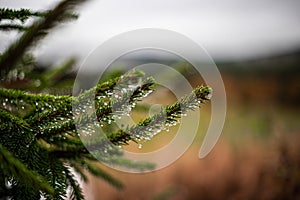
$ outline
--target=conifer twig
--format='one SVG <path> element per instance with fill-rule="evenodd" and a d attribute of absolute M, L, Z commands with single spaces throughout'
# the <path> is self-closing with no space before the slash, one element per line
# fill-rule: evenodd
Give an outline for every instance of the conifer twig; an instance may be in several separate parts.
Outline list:
<path fill-rule="evenodd" d="M 4 19 L 9 20 L 21 20 L 19 21 L 23 22 L 28 19 L 28 18 L 33 16 L 40 17 L 45 16 L 46 13 L 44 12 L 33 12 L 28 9 L 26 9 L 22 8 L 18 10 L 6 8 L 0 8 L 0 21 Z"/>
<path fill-rule="evenodd" d="M 59 3 L 55 8 L 47 13 L 44 18 L 39 20 L 32 25 L 21 37 L 18 41 L 14 43 L 1 55 L 0 62 L 0 71 L 3 76 L 8 70 L 12 70 L 25 52 L 28 48 L 50 29 L 54 27 L 60 21 L 64 19 L 64 14 L 77 4 L 82 3 L 86 1 L 68 0 L 64 0 Z"/>
<path fill-rule="evenodd" d="M 108 139 L 113 143 L 118 145 L 122 145 L 126 144 L 131 140 L 136 141 L 145 140 L 149 140 L 155 135 L 159 132 L 163 130 L 165 126 L 173 126 L 178 122 L 178 118 L 180 118 L 181 114 L 185 114 L 188 110 L 192 110 L 199 106 L 199 104 L 209 100 L 211 95 L 212 89 L 209 87 L 200 86 L 195 89 L 193 93 L 183 98 L 179 101 L 170 106 L 167 106 L 164 110 L 159 113 L 140 122 L 136 125 L 125 130 L 122 129 L 115 133 L 108 135 Z"/>

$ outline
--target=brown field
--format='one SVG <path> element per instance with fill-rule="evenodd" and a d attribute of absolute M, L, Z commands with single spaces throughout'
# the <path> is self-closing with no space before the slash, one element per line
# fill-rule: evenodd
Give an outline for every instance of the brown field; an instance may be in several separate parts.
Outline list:
<path fill-rule="evenodd" d="M 198 148 L 192 148 L 182 157 L 172 165 L 164 169 L 152 173 L 142 174 L 129 174 L 108 170 L 117 177 L 125 184 L 125 188 L 120 191 L 114 188 L 101 180 L 93 178 L 86 187 L 86 191 L 89 195 L 88 199 L 194 199 L 300 199 L 300 136 L 295 136 L 288 138 L 275 138 L 271 141 L 265 142 L 252 141 L 237 147 L 224 140 L 219 141 L 212 152 L 206 158 L 201 160 L 197 158 Z"/>

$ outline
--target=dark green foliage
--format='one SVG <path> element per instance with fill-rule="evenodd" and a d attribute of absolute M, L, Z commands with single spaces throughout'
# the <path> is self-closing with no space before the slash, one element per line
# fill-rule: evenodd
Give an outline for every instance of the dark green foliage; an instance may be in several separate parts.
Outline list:
<path fill-rule="evenodd" d="M 7 31 L 14 30 L 23 31 L 27 29 L 28 28 L 22 25 L 14 24 L 0 24 L 0 30 Z"/>
<path fill-rule="evenodd" d="M 108 135 L 108 139 L 115 144 L 121 145 L 126 144 L 131 140 L 137 141 L 146 140 L 150 140 L 155 135 L 161 131 L 165 128 L 176 125 L 181 115 L 186 113 L 188 110 L 192 110 L 198 106 L 205 101 L 210 99 L 211 89 L 212 88 L 206 87 L 199 86 L 201 87 L 196 88 L 193 93 L 186 97 L 184 97 L 179 101 L 170 106 L 168 106 L 158 114 L 147 118 L 136 125 L 125 130 L 122 129 L 115 133 Z"/>
<path fill-rule="evenodd" d="M 33 12 L 28 9 L 25 9 L 23 8 L 19 10 L 15 10 L 6 8 L 0 8 L 0 21 L 5 19 L 10 20 L 21 20 L 19 21 L 23 22 L 29 18 L 29 17 L 36 16 L 44 16 L 45 14 L 41 12 Z"/>
<path fill-rule="evenodd" d="M 0 9 L 0 21 L 4 19 L 24 21 L 30 17 L 35 16 L 40 18 L 29 27 L 19 26 L 25 33 L 0 56 L 0 64 L 1 75 L 0 84 L 0 199 L 8 197 L 12 199 L 39 199 L 43 196 L 47 199 L 84 199 L 78 180 L 74 177 L 75 172 L 83 181 L 87 181 L 86 172 L 90 173 L 105 180 L 117 188 L 122 188 L 122 183 L 102 170 L 97 163 L 95 156 L 102 162 L 141 170 L 154 169 L 154 164 L 143 162 L 135 162 L 122 158 L 123 153 L 121 148 L 116 145 L 126 145 L 130 141 L 138 142 L 151 139 L 154 135 L 163 130 L 165 126 L 172 126 L 176 124 L 181 115 L 194 108 L 208 99 L 212 89 L 205 87 L 197 87 L 193 93 L 174 104 L 162 109 L 161 113 L 145 119 L 135 126 L 119 129 L 113 125 L 116 119 L 130 113 L 131 109 L 135 107 L 138 101 L 150 94 L 154 88 L 154 78 L 146 77 L 143 72 L 135 70 L 116 77 L 112 77 L 88 90 L 82 91 L 76 96 L 71 96 L 69 92 L 59 91 L 73 86 L 74 76 L 71 69 L 74 65 L 75 59 L 69 59 L 59 67 L 44 69 L 38 66 L 32 55 L 26 51 L 43 35 L 64 19 L 74 16 L 69 10 L 82 1 L 66 0 L 59 3 L 54 9 L 44 13 L 34 12 L 24 9 L 18 10 Z M 96 133 L 89 141 L 82 142 L 80 135 Z M 102 135 L 97 132 L 101 126 L 108 132 Z M 91 112 L 90 106 L 94 103 L 96 112 Z M 96 116 L 96 124 L 93 116 Z M 84 130 L 80 134 L 78 130 Z M 55 92 L 50 92 L 56 88 Z"/>
<path fill-rule="evenodd" d="M 8 73 L 8 70 L 15 68 L 15 66 L 24 54 L 27 49 L 35 42 L 47 33 L 47 31 L 54 27 L 60 23 L 64 20 L 69 19 L 70 14 L 68 14 L 68 10 L 76 5 L 85 1 L 68 0 L 64 0 L 57 5 L 54 9 L 47 12 L 44 17 L 36 22 L 30 27 L 28 29 L 17 42 L 11 45 L 2 55 L 0 61 L 0 69 L 2 75 Z"/>

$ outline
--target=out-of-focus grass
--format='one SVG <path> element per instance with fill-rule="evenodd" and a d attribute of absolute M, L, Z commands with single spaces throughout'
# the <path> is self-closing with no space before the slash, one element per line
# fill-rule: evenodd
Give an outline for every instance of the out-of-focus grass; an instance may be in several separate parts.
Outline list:
<path fill-rule="evenodd" d="M 154 199 L 158 197 L 170 188 L 175 188 L 166 199 L 225 199 L 229 198 L 246 199 L 275 199 L 287 192 L 287 199 L 294 197 L 297 193 L 295 188 L 299 187 L 299 153 L 300 125 L 296 122 L 299 117 L 299 113 L 293 109 L 286 109 L 278 107 L 271 108 L 261 107 L 246 107 L 229 105 L 226 122 L 220 140 L 217 144 L 214 149 L 205 159 L 199 160 L 197 154 L 208 125 L 210 116 L 209 107 L 204 106 L 201 110 L 201 119 L 198 133 L 191 148 L 177 161 L 167 168 L 148 174 L 127 174 L 107 169 L 122 181 L 127 187 L 122 191 L 118 191 L 101 181 L 93 179 L 87 190 L 93 193 L 93 199 L 103 198 L 106 199 Z M 145 152 L 152 151 L 161 147 L 171 140 L 175 135 L 177 129 L 173 128 L 170 132 L 163 132 L 158 135 L 151 141 L 144 144 L 142 149 L 138 149 L 137 145 L 133 145 L 128 149 L 136 152 Z M 189 125 L 193 125 L 194 114 L 192 111 L 187 117 Z M 190 134 L 187 129 L 185 134 Z"/>

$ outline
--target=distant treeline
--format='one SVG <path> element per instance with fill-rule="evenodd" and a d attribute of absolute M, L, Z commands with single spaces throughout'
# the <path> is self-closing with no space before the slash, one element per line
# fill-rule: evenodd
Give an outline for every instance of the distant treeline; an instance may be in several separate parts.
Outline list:
<path fill-rule="evenodd" d="M 221 72 L 226 86 L 227 84 L 227 91 L 240 100 L 252 102 L 256 100 L 262 103 L 272 103 L 283 104 L 289 106 L 298 106 L 300 99 L 300 50 L 293 53 L 265 58 L 255 59 L 241 62 L 221 63 L 217 64 Z"/>

